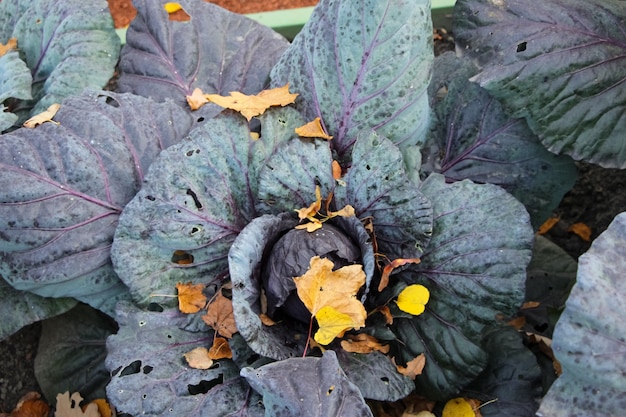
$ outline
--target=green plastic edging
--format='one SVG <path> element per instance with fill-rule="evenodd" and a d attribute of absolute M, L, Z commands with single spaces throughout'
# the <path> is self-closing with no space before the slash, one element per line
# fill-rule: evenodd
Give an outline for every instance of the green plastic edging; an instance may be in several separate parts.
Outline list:
<path fill-rule="evenodd" d="M 271 28 L 291 41 L 297 34 L 310 17 L 314 7 L 299 8 L 247 14 L 246 16 L 258 22 Z M 437 28 L 441 27 L 450 28 L 453 8 L 456 0 L 432 0 L 432 8 L 431 10 L 433 23 L 433 27 Z M 125 43 L 126 35 L 126 28 L 121 28 L 116 31 L 123 45 Z"/>

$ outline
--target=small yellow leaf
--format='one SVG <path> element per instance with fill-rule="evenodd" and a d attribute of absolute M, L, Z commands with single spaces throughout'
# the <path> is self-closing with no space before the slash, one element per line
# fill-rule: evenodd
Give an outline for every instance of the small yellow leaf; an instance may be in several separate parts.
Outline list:
<path fill-rule="evenodd" d="M 32 117 L 24 122 L 23 126 L 27 128 L 34 128 L 37 126 L 46 122 L 50 122 L 56 124 L 60 124 L 51 119 L 55 116 L 61 105 L 57 103 L 51 105 L 44 111 Z"/>
<path fill-rule="evenodd" d="M 442 413 L 442 417 L 475 417 L 476 415 L 471 404 L 464 398 L 459 397 L 449 400 L 445 405 Z"/>
<path fill-rule="evenodd" d="M 401 291 L 396 302 L 401 311 L 414 315 L 419 315 L 423 313 L 425 309 L 425 305 L 429 302 L 430 293 L 427 288 L 419 284 L 414 284 L 408 286 Z"/>
<path fill-rule="evenodd" d="M 4 56 L 7 53 L 12 50 L 16 50 L 17 48 L 17 38 L 11 38 L 6 42 L 8 43 L 4 44 L 0 43 L 0 57 Z"/>
<path fill-rule="evenodd" d="M 319 329 L 314 336 L 314 340 L 323 345 L 328 345 L 337 337 L 341 337 L 348 330 L 354 328 L 359 328 L 363 326 L 365 322 L 357 322 L 350 315 L 339 312 L 334 307 L 326 306 L 320 309 L 315 316 L 319 325 Z"/>
<path fill-rule="evenodd" d="M 208 98 L 205 95 L 200 88 L 195 88 L 190 96 L 186 96 L 186 99 L 189 105 L 191 110 L 197 110 L 205 104 L 209 102 Z"/>
<path fill-rule="evenodd" d="M 587 242 L 591 240 L 591 234 L 592 232 L 590 227 L 583 223 L 576 223 L 574 224 L 568 228 L 568 231 L 573 233 L 580 237 L 582 239 Z"/>
<path fill-rule="evenodd" d="M 298 94 L 292 94 L 288 92 L 289 84 L 284 85 L 286 86 L 262 91 L 256 95 L 246 95 L 242 93 L 234 91 L 228 96 L 221 96 L 217 94 L 206 94 L 205 97 L 210 101 L 222 107 L 238 111 L 249 121 L 254 117 L 263 114 L 269 107 L 276 106 L 284 106 L 294 103 Z"/>
<path fill-rule="evenodd" d="M 190 367 L 197 369 L 209 369 L 213 364 L 213 360 L 209 356 L 207 348 L 203 347 L 198 347 L 188 352 L 183 355 Z"/>
<path fill-rule="evenodd" d="M 406 367 L 401 366 L 396 364 L 395 359 L 396 358 L 392 358 L 392 361 L 397 368 L 398 372 L 414 380 L 417 376 L 421 374 L 425 365 L 425 356 L 423 353 L 406 363 Z"/>
<path fill-rule="evenodd" d="M 320 138 L 328 140 L 332 140 L 333 136 L 328 135 L 324 130 L 321 124 L 321 119 L 318 117 L 313 120 L 314 121 L 309 122 L 302 126 L 295 128 L 295 133 L 302 137 L 309 137 Z"/>
<path fill-rule="evenodd" d="M 177 11 L 182 9 L 182 7 L 179 3 L 173 2 L 168 2 L 164 4 L 164 8 L 168 14 L 173 13 Z"/>
<path fill-rule="evenodd" d="M 231 349 L 227 340 L 221 337 L 217 337 L 214 339 L 213 346 L 208 350 L 208 355 L 210 359 L 215 360 L 227 358 L 228 359 L 232 358 L 232 353 Z"/>
<path fill-rule="evenodd" d="M 554 227 L 560 220 L 560 216 L 553 216 L 549 218 L 548 218 L 539 228 L 537 232 L 540 236 L 546 233 Z"/>
<path fill-rule="evenodd" d="M 195 284 L 189 283 L 185 284 L 181 283 L 177 283 L 176 286 L 178 293 L 179 310 L 183 313 L 190 314 L 198 312 L 205 307 L 207 300 L 206 296 L 203 294 L 204 284 Z"/>

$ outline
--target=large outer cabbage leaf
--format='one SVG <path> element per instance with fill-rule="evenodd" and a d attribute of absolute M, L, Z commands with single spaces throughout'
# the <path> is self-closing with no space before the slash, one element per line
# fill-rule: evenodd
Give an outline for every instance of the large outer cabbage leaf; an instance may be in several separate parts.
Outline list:
<path fill-rule="evenodd" d="M 435 70 L 429 92 L 436 119 L 426 144 L 422 149 L 423 159 L 422 168 L 424 172 L 438 172 L 444 174 L 449 182 L 468 179 L 475 182 L 496 184 L 504 188 L 520 200 L 530 212 L 533 224 L 537 229 L 552 212 L 563 196 L 574 184 L 576 177 L 576 169 L 571 158 L 564 156 L 557 156 L 547 150 L 529 128 L 524 119 L 514 119 L 507 116 L 498 101 L 477 84 L 467 81 L 479 70 L 468 60 L 458 58 L 450 52 L 435 58 Z M 438 100 L 444 90 L 446 96 Z"/>
<path fill-rule="evenodd" d="M 178 2 L 190 17 L 188 22 L 171 21 L 164 7 L 166 0 L 134 0 L 138 12 L 128 29 L 119 64 L 121 74 L 118 85 L 120 91 L 131 92 L 160 101 L 169 98 L 186 107 L 185 96 L 190 95 L 195 88 L 201 88 L 203 92 L 226 95 L 233 90 L 248 94 L 256 94 L 266 86 L 270 70 L 288 45 L 287 41 L 271 29 L 241 15 L 232 13 L 213 4 L 199 0 L 182 0 Z M 221 110 L 214 105 L 206 105 L 196 113 L 210 118 Z"/>
<path fill-rule="evenodd" d="M 302 416 L 319 417 L 333 416 L 352 417 L 363 417 L 372 416 L 372 412 L 366 404 L 358 388 L 353 383 L 349 381 L 339 364 L 334 350 L 327 350 L 320 359 L 312 357 L 300 358 L 293 358 L 265 365 L 257 369 L 249 368 L 243 368 L 241 374 L 255 390 L 262 394 L 265 407 L 268 412 L 266 416 L 279 417 L 298 417 Z"/>
<path fill-rule="evenodd" d="M 28 292 L 16 290 L 0 277 L 0 298 L 2 302 L 0 305 L 0 342 L 19 330 L 23 327 L 35 322 L 41 320 L 61 314 L 75 306 L 77 301 L 71 298 L 44 298 Z"/>
<path fill-rule="evenodd" d="M 106 366 L 111 373 L 111 382 L 106 386 L 108 400 L 120 412 L 136 416 L 142 415 L 154 417 L 159 416 L 223 416 L 238 415 L 252 417 L 260 417 L 264 415 L 259 396 L 253 392 L 243 378 L 239 377 L 239 368 L 229 359 L 218 360 L 209 370 L 193 369 L 185 361 L 183 355 L 196 347 L 210 347 L 214 336 L 213 332 L 192 332 L 180 329 L 189 319 L 176 309 L 168 309 L 161 312 L 143 311 L 127 302 L 121 302 L 118 306 L 116 317 L 120 326 L 118 333 L 107 338 L 107 351 Z"/>
<path fill-rule="evenodd" d="M 433 203 L 433 236 L 421 259 L 420 264 L 398 274 L 401 279 L 413 283 L 420 283 L 428 288 L 431 294 L 425 313 L 417 317 L 395 319 L 392 327 L 405 346 L 401 360 L 407 361 L 424 352 L 427 357 L 423 374 L 417 377 L 416 381 L 419 391 L 433 398 L 443 398 L 456 393 L 479 374 L 487 364 L 487 356 L 480 345 L 485 327 L 495 324 L 497 316 L 511 316 L 523 302 L 527 265 L 530 259 L 533 235 L 526 210 L 516 199 L 499 187 L 489 184 L 475 184 L 468 180 L 447 184 L 441 174 L 431 174 L 419 188 Z"/>
<path fill-rule="evenodd" d="M 152 302 L 151 293 L 171 294 L 177 282 L 201 282 L 206 284 L 226 276 L 228 250 L 238 234 L 257 214 L 257 195 L 260 172 L 270 158 L 282 144 L 295 137 L 294 128 L 302 124 L 302 119 L 294 109 L 271 109 L 261 120 L 261 139 L 253 140 L 247 120 L 235 112 L 227 111 L 194 129 L 184 141 L 163 151 L 150 170 L 139 193 L 125 208 L 116 231 L 112 252 L 113 261 L 118 274 L 129 287 L 134 298 L 140 305 Z M 174 255 L 176 251 L 183 251 L 194 258 L 192 263 L 177 263 Z M 307 195 L 306 206 L 316 198 L 313 182 Z"/>
<path fill-rule="evenodd" d="M 0 103 L 4 103 L 7 99 L 12 98 L 26 100 L 32 98 L 31 91 L 32 76 L 29 69 L 24 62 L 20 59 L 18 51 L 10 51 L 0 57 Z M 18 116 L 12 113 L 5 111 L 5 106 L 0 104 L 0 132 L 9 128 L 17 121 Z"/>
<path fill-rule="evenodd" d="M 55 118 L 59 125 L 47 123 L 33 129 L 20 129 L 0 137 L 0 251 L 1 255 L 0 273 L 13 287 L 47 297 L 74 297 L 112 315 L 116 299 L 127 295 L 127 289 L 114 273 L 110 258 L 110 250 L 117 221 L 123 207 L 136 193 L 150 164 L 161 149 L 179 141 L 191 126 L 191 117 L 172 102 L 160 104 L 138 96 L 93 91 L 65 100 Z"/>
<path fill-rule="evenodd" d="M 112 76 L 118 60 L 120 45 L 106 1 L 102 0 L 95 0 L 87 2 L 80 0 L 14 0 L 0 2 L 0 43 L 5 43 L 11 37 L 17 38 L 20 55 L 32 73 L 32 100 L 22 101 L 11 106 L 11 111 L 20 115 L 23 121 L 30 114 L 36 114 L 72 95 L 81 93 L 86 87 L 103 88 Z"/>
<path fill-rule="evenodd" d="M 455 40 L 462 46 L 461 50 L 476 60 L 483 69 L 474 79 L 501 101 L 513 117 L 525 117 L 531 129 L 537 134 L 548 149 L 556 153 L 562 153 L 607 167 L 626 167 L 626 148 L 623 143 L 626 129 L 626 34 L 625 30 L 626 3 L 615 0 L 554 0 L 539 2 L 531 0 L 502 1 L 480 0 L 461 0 L 456 3 L 454 23 Z"/>
<path fill-rule="evenodd" d="M 605 231 L 593 242 L 589 251 L 580 257 L 577 281 L 572 290 L 553 334 L 553 351 L 562 368 L 562 373 L 552 386 L 542 401 L 538 416 L 561 417 L 579 415 L 593 417 L 622 415 L 626 407 L 626 333 L 624 326 L 626 319 L 624 276 L 626 269 L 626 257 L 624 250 L 626 243 L 626 212 L 618 215 Z"/>
<path fill-rule="evenodd" d="M 301 94 L 295 103 L 307 120 L 320 116 L 329 134 L 334 136 L 331 145 L 343 159 L 348 157 L 358 131 L 372 128 L 404 149 L 421 141 L 427 127 L 429 110 L 426 90 L 430 79 L 433 56 L 429 0 L 363 0 L 355 1 L 321 0 L 310 19 L 271 72 L 272 85 L 281 86 L 289 82 L 293 90 Z"/>

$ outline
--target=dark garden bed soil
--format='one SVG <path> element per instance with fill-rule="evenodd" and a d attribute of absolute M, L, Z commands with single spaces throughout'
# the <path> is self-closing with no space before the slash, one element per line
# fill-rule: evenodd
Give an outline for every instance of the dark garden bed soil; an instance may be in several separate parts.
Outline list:
<path fill-rule="evenodd" d="M 580 177 L 575 186 L 563 199 L 554 214 L 560 216 L 560 221 L 545 235 L 576 258 L 586 251 L 591 243 L 568 230 L 572 224 L 583 223 L 590 227 L 592 232 L 591 241 L 606 229 L 616 214 L 626 210 L 626 170 L 606 169 L 583 163 L 579 165 Z M 11 411 L 22 396 L 30 391 L 39 391 L 33 368 L 42 324 L 36 323 L 26 327 L 0 344 L 0 413 Z M 315 5 L 318 0 L 214 0 L 213 2 L 235 12 L 248 13 L 278 9 L 309 6 Z M 130 0 L 108 0 L 114 15 L 117 27 L 124 27 L 129 23 L 135 13 Z M 437 54 L 453 48 L 453 37 L 444 30 L 436 30 L 435 35 L 435 49 Z"/>

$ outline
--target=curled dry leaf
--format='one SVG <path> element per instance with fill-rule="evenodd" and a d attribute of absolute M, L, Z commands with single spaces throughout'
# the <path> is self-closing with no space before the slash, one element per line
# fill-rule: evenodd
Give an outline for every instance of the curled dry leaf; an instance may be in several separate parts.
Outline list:
<path fill-rule="evenodd" d="M 237 330 L 235 319 L 233 311 L 232 301 L 224 296 L 221 291 L 218 291 L 217 295 L 209 304 L 207 308 L 207 313 L 202 318 L 203 321 L 221 335 L 230 339 Z"/>
<path fill-rule="evenodd" d="M 328 140 L 332 140 L 333 136 L 327 134 L 324 130 L 322 126 L 320 117 L 316 117 L 313 121 L 309 122 L 302 126 L 295 128 L 295 133 L 301 137 L 320 138 Z"/>
<path fill-rule="evenodd" d="M 210 359 L 215 360 L 227 358 L 228 359 L 232 359 L 232 352 L 230 346 L 228 342 L 225 338 L 219 337 L 215 337 L 212 347 L 208 351 L 208 355 Z"/>
<path fill-rule="evenodd" d="M 98 409 L 98 405 L 93 403 L 88 404 L 85 409 L 81 409 L 80 404 L 83 400 L 82 396 L 77 392 L 70 395 L 67 391 L 63 394 L 59 393 L 56 398 L 56 406 L 55 417 L 101 417 Z"/>
<path fill-rule="evenodd" d="M 422 353 L 407 363 L 405 367 L 396 364 L 395 359 L 396 358 L 392 358 L 392 361 L 397 368 L 398 372 L 414 380 L 417 376 L 421 374 L 425 365 L 426 356 Z"/>
<path fill-rule="evenodd" d="M 197 347 L 183 355 L 185 358 L 189 366 L 196 369 L 209 369 L 213 364 L 213 360 L 209 356 L 209 352 L 207 348 L 203 347 Z"/>
<path fill-rule="evenodd" d="M 61 105 L 57 103 L 55 103 L 51 105 L 46 110 L 32 117 L 24 122 L 23 126 L 27 128 L 34 128 L 46 122 L 50 122 L 56 124 L 60 124 L 52 120 L 58 111 Z"/>
<path fill-rule="evenodd" d="M 384 267 L 380 282 L 378 288 L 379 292 L 386 288 L 389 283 L 389 278 L 392 271 L 397 268 L 404 265 L 409 264 L 417 264 L 422 261 L 418 258 L 399 258 L 394 260 Z"/>
<path fill-rule="evenodd" d="M 375 351 L 381 352 L 385 354 L 389 352 L 390 348 L 389 345 L 383 345 L 374 337 L 365 333 L 361 333 L 356 335 L 349 335 L 346 340 L 341 340 L 341 346 L 345 351 L 355 353 L 362 353 L 366 354 Z"/>
<path fill-rule="evenodd" d="M 554 227 L 560 220 L 560 216 L 553 216 L 549 218 L 539 227 L 539 228 L 537 232 L 538 234 L 542 235 L 546 233 Z"/>
<path fill-rule="evenodd" d="M 203 294 L 204 286 L 203 284 L 193 284 L 189 283 L 185 284 L 181 283 L 177 283 L 176 286 L 178 293 L 179 310 L 184 313 L 189 314 L 196 313 L 205 307 L 207 300 L 206 296 Z"/>
<path fill-rule="evenodd" d="M 591 228 L 585 224 L 583 223 L 576 223 L 572 225 L 566 230 L 575 234 L 588 243 L 591 239 Z"/>
<path fill-rule="evenodd" d="M 0 417 L 47 417 L 49 413 L 50 409 L 49 405 L 44 401 L 40 399 L 41 395 L 37 392 L 31 391 L 24 395 L 19 401 L 14 409 L 11 413 L 0 413 Z"/>
<path fill-rule="evenodd" d="M 4 56 L 7 53 L 12 50 L 16 50 L 17 48 L 17 38 L 11 38 L 6 42 L 8 43 L 4 44 L 0 43 L 0 57 Z"/>
<path fill-rule="evenodd" d="M 187 100 L 192 110 L 195 110 L 208 102 L 212 102 L 222 107 L 237 111 L 243 115 L 249 121 L 254 117 L 263 114 L 269 107 L 276 106 L 285 106 L 294 103 L 298 94 L 289 93 L 289 83 L 284 86 L 272 89 L 264 90 L 256 95 L 246 95 L 242 93 L 234 91 L 228 96 L 223 96 L 216 94 L 203 94 L 201 90 L 197 89 L 193 91 L 191 96 L 187 96 Z"/>

